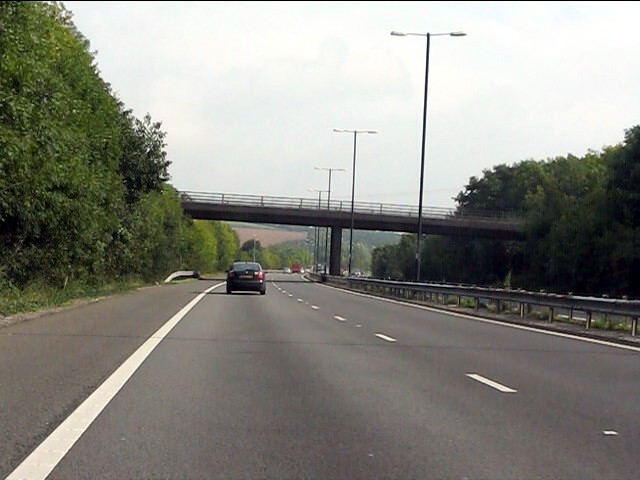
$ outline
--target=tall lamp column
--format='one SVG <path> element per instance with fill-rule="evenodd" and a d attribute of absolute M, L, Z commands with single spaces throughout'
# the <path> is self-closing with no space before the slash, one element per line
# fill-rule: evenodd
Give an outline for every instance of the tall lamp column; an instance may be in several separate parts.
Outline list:
<path fill-rule="evenodd" d="M 420 245 L 422 233 L 422 211 L 425 159 L 426 137 L 427 96 L 428 90 L 429 63 L 430 45 L 430 40 L 432 36 L 448 36 L 457 37 L 466 36 L 465 32 L 431 33 L 408 33 L 393 31 L 391 33 L 392 36 L 419 36 L 426 37 L 426 61 L 424 91 L 423 122 L 422 139 L 420 177 L 418 219 L 418 230 L 416 246 L 416 282 L 420 282 Z"/>
<path fill-rule="evenodd" d="M 350 278 L 352 271 L 352 259 L 353 241 L 354 219 L 354 204 L 356 163 L 357 136 L 359 133 L 366 134 L 377 134 L 377 130 L 357 130 L 335 129 L 332 131 L 339 133 L 353 133 L 354 137 L 353 150 L 352 182 L 351 197 L 350 229 L 349 251 L 348 264 L 348 275 Z"/>

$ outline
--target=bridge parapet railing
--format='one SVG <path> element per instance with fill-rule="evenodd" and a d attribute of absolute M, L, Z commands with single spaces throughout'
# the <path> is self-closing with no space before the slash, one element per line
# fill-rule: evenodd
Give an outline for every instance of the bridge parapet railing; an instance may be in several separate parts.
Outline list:
<path fill-rule="evenodd" d="M 342 200 L 331 200 L 328 205 L 326 200 L 320 202 L 316 199 L 310 198 L 305 198 L 219 193 L 184 191 L 180 193 L 182 200 L 213 204 L 256 207 L 289 208 L 346 212 L 351 212 L 351 202 Z M 427 207 L 422 208 L 422 216 L 433 219 L 450 219 L 454 218 L 488 220 L 492 221 L 519 222 L 519 218 L 511 213 L 503 212 L 473 211 L 459 211 L 455 209 L 440 207 Z M 410 217 L 418 217 L 418 207 L 410 205 L 377 203 L 371 202 L 353 202 L 353 212 L 358 213 Z"/>
<path fill-rule="evenodd" d="M 514 306 L 521 319 L 530 314 L 533 307 L 539 307 L 538 317 L 545 315 L 548 322 L 553 322 L 564 316 L 575 323 L 584 323 L 585 329 L 591 329 L 595 313 L 599 316 L 598 322 L 605 326 L 612 323 L 628 327 L 632 336 L 637 336 L 640 313 L 640 300 L 617 299 L 530 292 L 522 290 L 500 289 L 444 284 L 418 283 L 335 276 L 327 275 L 315 278 L 341 287 L 389 297 L 400 298 L 411 301 L 448 305 L 453 304 L 459 308 L 464 301 L 469 302 L 476 312 L 483 305 L 496 313 L 513 312 Z M 574 316 L 581 312 L 584 316 Z"/>

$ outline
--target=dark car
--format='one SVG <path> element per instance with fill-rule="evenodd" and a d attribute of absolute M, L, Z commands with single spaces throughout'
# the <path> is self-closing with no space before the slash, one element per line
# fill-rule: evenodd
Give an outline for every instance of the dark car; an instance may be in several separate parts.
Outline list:
<path fill-rule="evenodd" d="M 227 272 L 226 285 L 226 291 L 228 295 L 235 291 L 254 291 L 258 292 L 262 295 L 266 295 L 266 281 L 265 274 L 260 264 L 256 262 L 235 262 Z"/>

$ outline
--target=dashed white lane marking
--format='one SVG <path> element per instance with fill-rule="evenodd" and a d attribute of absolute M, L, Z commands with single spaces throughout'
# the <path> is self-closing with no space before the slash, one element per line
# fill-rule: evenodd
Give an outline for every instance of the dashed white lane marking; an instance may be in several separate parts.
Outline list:
<path fill-rule="evenodd" d="M 466 376 L 486 385 L 491 387 L 503 393 L 517 393 L 517 390 L 511 388 L 496 382 L 480 375 L 475 373 L 473 374 L 466 374 Z"/>
<path fill-rule="evenodd" d="M 300 298 L 298 298 L 297 301 L 301 303 L 305 301 L 304 300 Z"/>
<path fill-rule="evenodd" d="M 310 307 L 314 310 L 319 310 L 319 307 L 314 305 L 313 305 Z"/>
<path fill-rule="evenodd" d="M 540 334 L 553 336 L 612 347 L 636 352 L 640 352 L 640 347 L 633 346 L 574 335 L 567 333 L 543 330 L 528 326 L 512 324 L 480 317 L 474 316 L 470 314 L 452 312 L 417 304 L 408 303 L 398 300 L 380 297 L 359 292 L 355 292 L 332 286 L 321 283 L 313 283 L 321 287 L 336 290 L 351 295 L 364 297 L 384 302 L 397 304 L 418 309 L 455 317 L 469 319 L 499 326 L 533 332 Z"/>
<path fill-rule="evenodd" d="M 293 296 L 293 294 L 288 294 L 288 297 L 292 298 Z"/>
<path fill-rule="evenodd" d="M 37 447 L 5 480 L 17 480 L 21 479 L 38 480 L 44 480 L 62 459 L 97 417 L 157 346 L 192 308 L 211 291 L 226 284 L 222 282 L 209 288 L 192 300 L 162 326 L 147 340 L 106 380 Z"/>
<path fill-rule="evenodd" d="M 397 341 L 395 338 L 379 333 L 376 333 L 375 336 L 384 340 L 388 342 L 392 342 L 393 343 Z"/>
<path fill-rule="evenodd" d="M 607 436 L 617 436 L 619 432 L 611 430 L 606 430 L 602 432 L 604 433 L 603 434 Z"/>
<path fill-rule="evenodd" d="M 334 319 L 335 319 L 341 322 L 345 322 L 346 320 L 346 319 L 340 316 L 336 315 L 335 314 Z"/>

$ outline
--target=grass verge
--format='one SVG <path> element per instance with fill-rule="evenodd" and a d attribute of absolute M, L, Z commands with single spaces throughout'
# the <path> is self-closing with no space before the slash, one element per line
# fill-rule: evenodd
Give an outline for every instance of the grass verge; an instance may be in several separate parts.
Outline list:
<path fill-rule="evenodd" d="M 54 287 L 44 282 L 34 282 L 22 289 L 4 284 L 0 290 L 0 317 L 6 317 L 20 313 L 29 313 L 51 308 L 68 306 L 79 300 L 89 300 L 118 293 L 130 291 L 148 284 L 137 278 L 127 278 L 122 280 L 95 285 L 70 281 L 63 287 Z"/>

